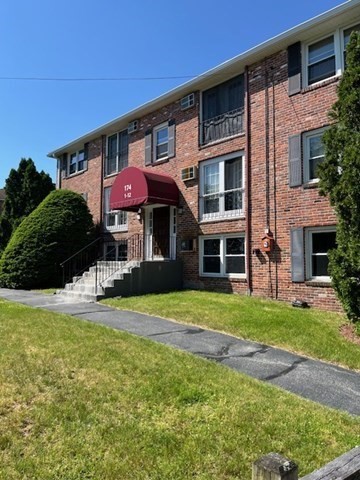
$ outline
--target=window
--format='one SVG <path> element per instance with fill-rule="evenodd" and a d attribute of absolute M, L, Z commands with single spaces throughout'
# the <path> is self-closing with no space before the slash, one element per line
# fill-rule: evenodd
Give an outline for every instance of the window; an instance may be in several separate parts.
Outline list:
<path fill-rule="evenodd" d="M 83 171 L 87 168 L 87 156 L 85 150 L 86 149 L 82 149 L 69 155 L 68 164 L 68 174 L 71 175 Z"/>
<path fill-rule="evenodd" d="M 344 67 L 346 67 L 346 48 L 350 40 L 351 33 L 354 31 L 359 32 L 360 30 L 360 24 L 358 24 L 354 26 L 346 29 L 343 32 L 343 55 Z"/>
<path fill-rule="evenodd" d="M 156 127 L 153 131 L 153 146 L 154 150 L 153 153 L 153 157 L 154 161 L 162 160 L 168 157 L 168 142 L 169 138 L 168 125 L 167 123 Z"/>
<path fill-rule="evenodd" d="M 245 277 L 245 240 L 243 235 L 220 235 L 222 236 L 204 237 L 200 237 L 200 274 L 204 276 L 219 277 Z"/>
<path fill-rule="evenodd" d="M 324 129 L 314 131 L 310 132 L 306 132 L 303 136 L 304 162 L 304 181 L 307 182 L 315 181 L 318 179 L 317 170 L 318 165 L 324 160 L 325 156 L 324 149 L 324 145 L 322 141 L 322 137 L 324 132 Z"/>
<path fill-rule="evenodd" d="M 127 212 L 121 211 L 110 211 L 110 197 L 111 187 L 109 187 L 104 189 L 104 229 L 108 230 L 125 231 L 127 230 Z"/>
<path fill-rule="evenodd" d="M 294 187 L 302 185 L 304 182 L 308 184 L 317 182 L 317 167 L 324 159 L 324 145 L 322 141 L 323 135 L 327 127 L 290 136 L 288 139 L 289 171 L 289 186 Z"/>
<path fill-rule="evenodd" d="M 322 228 L 311 228 L 306 231 L 307 251 L 307 277 L 309 280 L 330 281 L 328 270 L 328 251 L 332 249 L 336 248 L 336 232 L 334 227 L 324 227 Z"/>
<path fill-rule="evenodd" d="M 117 242 L 107 243 L 104 244 L 104 252 L 105 260 L 108 261 L 127 261 L 128 256 L 127 251 L 127 240 L 121 240 Z"/>
<path fill-rule="evenodd" d="M 123 131 L 112 135 L 107 138 L 107 152 L 105 170 L 105 175 L 107 176 L 112 174 L 117 173 L 124 169 L 128 164 L 128 134 L 127 130 Z"/>
<path fill-rule="evenodd" d="M 181 109 L 184 110 L 188 109 L 194 106 L 195 104 L 195 94 L 193 93 L 191 93 L 182 98 L 181 97 L 180 103 Z"/>
<path fill-rule="evenodd" d="M 334 35 L 329 37 L 309 46 L 308 49 L 308 84 L 310 85 L 335 75 L 336 71 L 335 58 L 335 54 Z"/>
<path fill-rule="evenodd" d="M 206 144 L 220 139 L 238 134 L 243 132 L 244 93 L 244 78 L 242 74 L 232 79 L 203 92 L 202 95 L 202 120 L 201 143 Z"/>
<path fill-rule="evenodd" d="M 309 45 L 305 46 L 306 67 L 304 72 L 307 85 L 312 85 L 342 73 L 346 65 L 346 47 L 350 39 L 351 31 L 360 31 L 360 24 L 342 29 L 338 29 L 332 34 Z"/>
<path fill-rule="evenodd" d="M 200 170 L 200 220 L 209 220 L 228 217 L 239 216 L 243 213 L 244 195 L 243 154 L 236 153 L 201 163 Z"/>
<path fill-rule="evenodd" d="M 145 133 L 145 165 L 150 165 L 161 161 L 165 161 L 175 156 L 175 122 L 171 119 L 170 121 L 159 125 L 150 130 Z"/>

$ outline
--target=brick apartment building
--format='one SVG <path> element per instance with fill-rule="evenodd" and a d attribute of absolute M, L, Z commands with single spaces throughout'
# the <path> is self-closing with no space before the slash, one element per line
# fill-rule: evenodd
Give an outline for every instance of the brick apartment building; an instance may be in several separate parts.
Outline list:
<path fill-rule="evenodd" d="M 102 225 L 105 256 L 122 260 L 131 258 L 130 242 L 141 238 L 143 260 L 181 260 L 183 286 L 187 287 L 257 295 L 291 301 L 298 298 L 314 306 L 335 310 L 339 308 L 327 271 L 327 251 L 335 245 L 336 219 L 327 199 L 319 196 L 315 167 L 323 158 L 322 134 L 329 124 L 328 111 L 336 99 L 336 88 L 344 68 L 346 47 L 351 31 L 360 29 L 360 0 L 351 0 L 278 36 L 225 63 L 54 151 L 48 155 L 57 159 L 57 186 L 83 193 L 96 222 Z"/>

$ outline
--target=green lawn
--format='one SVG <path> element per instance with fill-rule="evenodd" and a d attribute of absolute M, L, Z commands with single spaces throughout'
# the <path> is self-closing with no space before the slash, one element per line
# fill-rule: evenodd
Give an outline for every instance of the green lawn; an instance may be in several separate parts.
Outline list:
<path fill-rule="evenodd" d="M 71 317 L 0 300 L 0 479 L 73 480 L 85 479 L 118 480 L 156 479 L 251 480 L 251 461 L 274 450 L 299 462 L 301 477 L 360 443 L 360 419 L 320 406 L 234 372 L 227 368 L 150 341 Z"/>
<path fill-rule="evenodd" d="M 56 293 L 56 291 L 60 288 L 48 288 L 44 289 L 38 289 L 32 290 L 35 292 L 44 294 L 48 295 L 52 295 Z"/>
<path fill-rule="evenodd" d="M 181 291 L 165 294 L 157 294 L 127 298 L 109 299 L 102 302 L 117 308 L 132 310 L 151 314 L 228 333 L 245 339 L 249 339 L 280 347 L 308 356 L 343 365 L 355 369 L 360 369 L 360 346 L 349 342 L 340 335 L 339 327 L 347 321 L 343 315 L 311 309 L 297 309 L 285 303 L 245 296 L 197 291 Z"/>

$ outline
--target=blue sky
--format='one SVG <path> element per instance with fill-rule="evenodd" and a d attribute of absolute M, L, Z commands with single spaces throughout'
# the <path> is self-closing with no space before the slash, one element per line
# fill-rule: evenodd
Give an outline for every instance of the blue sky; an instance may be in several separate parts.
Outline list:
<path fill-rule="evenodd" d="M 342 0 L 304 0 L 297 2 L 286 0 L 253 0 L 248 2 L 237 0 L 140 0 L 131 2 L 123 0 L 63 0 L 56 2 L 45 0 L 1 0 L 0 8 L 0 189 L 4 184 L 11 168 L 17 168 L 21 157 L 32 157 L 39 170 L 43 169 L 55 179 L 55 161 L 46 157 L 48 152 L 146 102 L 197 75 L 296 25 L 340 4 Z M 107 81 L 32 81 L 3 79 L 4 77 L 87 78 L 133 77 L 137 80 Z M 185 77 L 140 81 L 141 77 Z"/>

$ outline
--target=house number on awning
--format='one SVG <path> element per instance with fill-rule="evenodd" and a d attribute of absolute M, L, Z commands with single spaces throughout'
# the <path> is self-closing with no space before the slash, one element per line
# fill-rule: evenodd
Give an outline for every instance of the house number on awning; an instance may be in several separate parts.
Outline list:
<path fill-rule="evenodd" d="M 132 186 L 131 184 L 128 184 L 124 185 L 124 196 L 125 200 L 127 198 L 131 198 L 132 194 L 131 192 Z"/>

